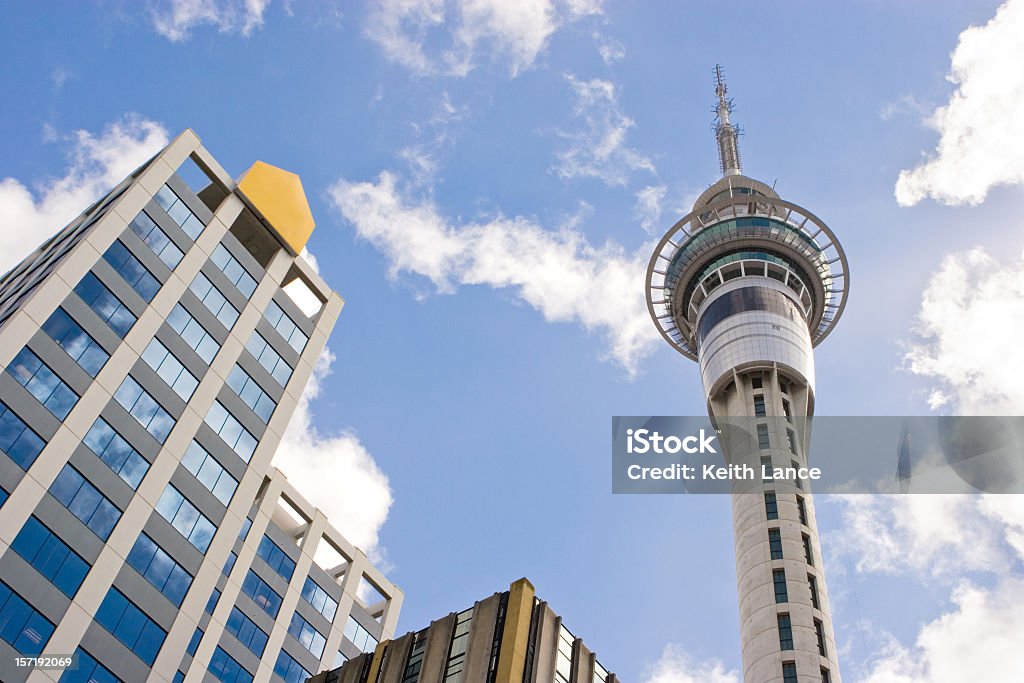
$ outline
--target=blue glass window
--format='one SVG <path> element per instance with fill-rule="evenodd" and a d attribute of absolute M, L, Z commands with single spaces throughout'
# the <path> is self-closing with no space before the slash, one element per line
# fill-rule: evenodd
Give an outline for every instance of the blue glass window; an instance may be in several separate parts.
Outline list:
<path fill-rule="evenodd" d="M 264 424 L 268 422 L 277 404 L 246 371 L 236 364 L 227 378 L 227 385 L 248 405 Z"/>
<path fill-rule="evenodd" d="M 27 520 L 10 547 L 69 598 L 74 596 L 89 570 L 89 565 L 65 543 L 36 518 L 32 516 Z"/>
<path fill-rule="evenodd" d="M 221 596 L 221 590 L 214 588 L 211 594 L 205 607 L 205 612 L 212 615 L 218 603 Z"/>
<path fill-rule="evenodd" d="M 222 324 L 229 331 L 237 320 L 239 313 L 220 291 L 209 280 L 204 274 L 199 272 L 190 284 L 190 289 Z"/>
<path fill-rule="evenodd" d="M 95 621 L 110 633 L 148 665 L 152 666 L 166 636 L 166 632 L 117 589 L 112 587 L 108 592 L 95 615 Z"/>
<path fill-rule="evenodd" d="M 233 607 L 225 628 L 229 632 L 233 635 L 246 647 L 259 657 L 262 657 L 269 636 L 236 607 Z"/>
<path fill-rule="evenodd" d="M 156 440 L 162 444 L 175 424 L 175 420 L 134 378 L 128 375 L 114 395 L 115 400 L 137 420 Z"/>
<path fill-rule="evenodd" d="M 291 367 L 258 332 L 254 331 L 246 344 L 246 348 L 250 353 L 271 375 L 280 386 L 284 387 L 290 378 L 293 371 Z"/>
<path fill-rule="evenodd" d="M 95 377 L 109 358 L 109 354 L 75 321 L 62 308 L 58 308 L 43 325 L 42 329 L 76 361 L 90 376 Z"/>
<path fill-rule="evenodd" d="M 242 525 L 240 529 L 239 535 L 239 539 L 243 540 L 246 538 L 249 531 L 252 525 L 252 520 L 247 517 L 243 519 Z"/>
<path fill-rule="evenodd" d="M 193 634 L 193 635 L 187 648 L 187 652 L 190 656 L 194 656 L 204 634 L 203 630 L 197 627 Z"/>
<path fill-rule="evenodd" d="M 377 639 L 373 636 L 360 624 L 350 614 L 343 634 L 357 647 L 364 652 L 371 651 L 375 649 L 378 643 Z"/>
<path fill-rule="evenodd" d="M 222 467 L 218 461 L 197 442 L 192 440 L 181 461 L 182 465 L 190 472 L 221 502 L 227 507 L 237 487 L 237 481 Z"/>
<path fill-rule="evenodd" d="M 205 516 L 173 486 L 169 484 L 157 504 L 156 509 L 159 514 L 173 526 L 194 546 L 204 554 L 207 550 L 217 527 Z"/>
<path fill-rule="evenodd" d="M 167 267 L 172 270 L 179 264 L 183 257 L 183 253 L 171 240 L 167 235 L 152 219 L 148 214 L 143 211 L 130 223 L 130 227 L 135 234 L 146 243 Z"/>
<path fill-rule="evenodd" d="M 226 576 L 228 576 L 232 570 L 237 560 L 237 555 L 233 550 L 229 555 L 222 569 L 222 573 Z"/>
<path fill-rule="evenodd" d="M 218 401 L 214 401 L 206 417 L 205 421 L 224 441 L 232 450 L 248 463 L 257 445 L 257 439 Z"/>
<path fill-rule="evenodd" d="M 0 507 L 4 506 L 3 505 L 9 497 L 9 493 L 4 489 L 0 486 Z"/>
<path fill-rule="evenodd" d="M 122 514 L 118 508 L 76 470 L 70 464 L 66 464 L 49 488 L 49 493 L 62 504 L 100 538 L 106 540 Z"/>
<path fill-rule="evenodd" d="M 190 400 L 199 382 L 183 364 L 158 339 L 154 338 L 148 344 L 141 357 L 179 397 L 186 401 Z"/>
<path fill-rule="evenodd" d="M 281 308 L 277 303 L 271 300 L 265 311 L 264 316 L 283 338 L 297 353 L 301 353 L 308 341 L 308 337 L 300 330 L 294 322 Z"/>
<path fill-rule="evenodd" d="M 61 676 L 58 683 L 124 683 L 102 665 L 93 657 L 83 649 L 77 648 L 76 653 L 78 660 L 78 665 L 76 669 L 66 669 Z"/>
<path fill-rule="evenodd" d="M 4 583 L 0 581 L 0 637 L 22 655 L 33 656 L 41 654 L 55 629 L 53 624 Z"/>
<path fill-rule="evenodd" d="M 127 557 L 127 563 L 132 567 L 176 606 L 180 607 L 181 603 L 191 584 L 193 577 L 164 550 L 146 534 L 142 532 Z"/>
<path fill-rule="evenodd" d="M 15 357 L 7 367 L 7 372 L 23 386 L 57 418 L 63 420 L 74 406 L 80 397 L 66 384 L 33 352 L 26 346 Z"/>
<path fill-rule="evenodd" d="M 302 589 L 301 594 L 302 598 L 315 609 L 323 615 L 329 622 L 333 622 L 338 607 L 338 603 L 319 585 L 312 578 L 307 576 Z"/>
<path fill-rule="evenodd" d="M 146 302 L 151 302 L 160 287 L 160 283 L 128 249 L 120 240 L 116 240 L 102 256 Z"/>
<path fill-rule="evenodd" d="M 312 674 L 304 669 L 298 662 L 282 649 L 280 652 L 274 667 L 274 673 L 280 677 L 286 683 L 304 683 L 307 679 L 312 677 Z"/>
<path fill-rule="evenodd" d="M 212 673 L 216 679 L 222 683 L 252 683 L 254 677 L 249 672 L 230 656 L 218 645 L 213 655 L 208 666 L 208 671 Z"/>
<path fill-rule="evenodd" d="M 319 661 L 322 657 L 326 641 L 325 637 L 321 634 L 307 621 L 297 612 L 293 614 L 288 630 L 288 633 L 292 635 L 299 643 L 313 654 Z"/>
<path fill-rule="evenodd" d="M 176 304 L 167 319 L 168 323 L 179 335 L 207 364 L 211 363 L 220 348 L 219 344 L 195 318 L 180 304 Z"/>
<path fill-rule="evenodd" d="M 98 418 L 84 438 L 84 443 L 92 450 L 95 455 L 134 490 L 138 488 L 150 465 L 135 449 L 102 418 Z"/>
<path fill-rule="evenodd" d="M 200 220 L 177 195 L 169 186 L 165 185 L 155 195 L 156 201 L 193 241 L 203 232 L 205 226 Z"/>
<path fill-rule="evenodd" d="M 210 259 L 238 289 L 246 298 L 250 297 L 256 289 L 257 282 L 245 269 L 240 263 L 222 244 L 218 244 Z"/>
<path fill-rule="evenodd" d="M 45 441 L 25 424 L 7 405 L 0 401 L 0 450 L 4 451 L 18 466 L 25 470 L 31 466 L 45 445 Z"/>
<path fill-rule="evenodd" d="M 272 617 L 276 619 L 281 605 L 282 599 L 272 588 L 252 570 L 250 569 L 247 574 L 242 586 L 242 592 L 251 598 L 252 600 Z"/>
<path fill-rule="evenodd" d="M 122 339 L 136 322 L 137 318 L 92 272 L 86 274 L 73 291 Z"/>
<path fill-rule="evenodd" d="M 295 562 L 275 543 L 268 537 L 264 535 L 257 549 L 257 555 L 266 562 L 268 566 L 281 576 L 287 581 L 290 581 L 295 568 Z"/>

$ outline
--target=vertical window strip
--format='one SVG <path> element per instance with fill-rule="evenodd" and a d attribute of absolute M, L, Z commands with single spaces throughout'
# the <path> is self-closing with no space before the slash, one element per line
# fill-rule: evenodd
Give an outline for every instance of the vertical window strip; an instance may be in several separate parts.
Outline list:
<path fill-rule="evenodd" d="M 101 416 L 96 420 L 83 440 L 84 444 L 105 464 L 134 490 L 138 488 L 150 465 L 133 446 L 108 424 Z"/>
<path fill-rule="evenodd" d="M 65 419 L 80 397 L 46 364 L 28 347 L 24 347 L 6 368 L 7 372 L 52 414 L 60 420 Z"/>
<path fill-rule="evenodd" d="M 4 403 L 0 400 L 0 449 L 23 470 L 28 470 L 47 443 Z"/>
<path fill-rule="evenodd" d="M 183 258 L 183 253 L 146 212 L 142 210 L 129 225 L 130 229 L 137 235 L 170 270 L 174 270 Z"/>
<path fill-rule="evenodd" d="M 222 244 L 218 244 L 210 258 L 213 263 L 222 271 L 227 279 L 247 298 L 251 297 L 257 286 L 257 282 L 231 253 Z"/>
<path fill-rule="evenodd" d="M 154 197 L 157 202 L 165 211 L 193 241 L 198 238 L 205 227 L 203 223 L 188 207 L 168 185 L 164 184 Z"/>
<path fill-rule="evenodd" d="M 55 342 L 88 374 L 94 379 L 109 358 L 109 354 L 62 308 L 58 308 L 42 326 L 43 331 Z"/>
<path fill-rule="evenodd" d="M 198 385 L 199 381 L 169 349 L 157 338 L 153 338 L 147 346 L 141 357 L 182 400 L 189 401 Z"/>
<path fill-rule="evenodd" d="M 98 317 L 106 323 L 120 338 L 124 338 L 136 322 L 137 318 L 126 305 L 103 284 L 92 272 L 86 274 L 74 289 L 75 294 L 94 311 Z"/>

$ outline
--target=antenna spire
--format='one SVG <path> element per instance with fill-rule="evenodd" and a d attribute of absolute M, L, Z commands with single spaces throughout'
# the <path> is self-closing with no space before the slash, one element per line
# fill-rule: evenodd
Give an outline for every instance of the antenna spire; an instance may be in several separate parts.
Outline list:
<path fill-rule="evenodd" d="M 738 142 L 739 128 L 733 125 L 730 120 L 730 114 L 733 109 L 733 100 L 727 97 L 727 85 L 724 79 L 721 66 L 715 65 L 716 93 L 718 100 L 715 110 L 716 115 L 714 128 L 719 150 L 720 165 L 723 176 L 740 175 L 742 170 Z"/>

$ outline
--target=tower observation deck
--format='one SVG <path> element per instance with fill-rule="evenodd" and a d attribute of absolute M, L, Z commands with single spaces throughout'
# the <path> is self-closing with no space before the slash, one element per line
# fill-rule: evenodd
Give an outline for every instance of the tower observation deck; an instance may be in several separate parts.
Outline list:
<path fill-rule="evenodd" d="M 679 352 L 699 364 L 707 410 L 716 423 L 742 424 L 744 438 L 731 437 L 723 444 L 729 464 L 748 464 L 760 473 L 762 464 L 779 468 L 806 467 L 815 393 L 813 348 L 831 332 L 845 308 L 849 282 L 847 258 L 831 228 L 811 212 L 780 197 L 771 186 L 742 174 L 737 129 L 730 120 L 733 107 L 720 67 L 716 67 L 716 132 L 722 177 L 699 196 L 691 212 L 670 228 L 654 250 L 646 275 L 647 306 L 663 338 Z M 769 479 L 737 482 L 733 489 L 733 516 L 744 678 L 747 683 L 840 682 L 837 653 L 811 494 L 807 482 Z"/>

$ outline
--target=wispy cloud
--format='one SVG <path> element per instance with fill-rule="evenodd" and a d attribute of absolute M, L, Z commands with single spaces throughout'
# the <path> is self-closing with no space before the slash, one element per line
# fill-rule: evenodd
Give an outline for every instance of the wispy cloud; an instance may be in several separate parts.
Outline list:
<path fill-rule="evenodd" d="M 636 193 L 636 202 L 634 210 L 634 214 L 640 221 L 642 229 L 649 234 L 654 234 L 659 227 L 665 227 L 660 225 L 663 209 L 663 203 L 668 189 L 665 185 L 645 186 Z"/>
<path fill-rule="evenodd" d="M 572 89 L 575 102 L 574 111 L 581 128 L 575 131 L 560 133 L 569 142 L 568 146 L 557 153 L 557 162 L 553 169 L 561 178 L 596 178 L 611 186 L 625 186 L 635 171 L 657 172 L 651 159 L 626 144 L 627 133 L 636 123 L 623 112 L 618 100 L 618 92 L 614 83 L 602 79 L 580 80 L 570 73 L 564 77 Z"/>
<path fill-rule="evenodd" d="M 381 0 L 369 14 L 364 32 L 381 47 L 387 58 L 419 74 L 465 76 L 477 66 L 480 53 L 486 53 L 506 64 L 512 76 L 532 66 L 546 47 L 551 36 L 562 26 L 589 15 L 600 13 L 603 2 L 596 0 L 520 0 L 516 2 L 496 0 Z"/>
<path fill-rule="evenodd" d="M 430 116 L 425 122 L 413 124 L 413 129 L 417 137 L 417 142 L 401 149 L 397 155 L 408 164 L 411 176 L 419 186 L 427 186 L 433 179 L 441 164 L 439 158 L 452 148 L 456 140 L 454 129 L 471 115 L 469 105 L 455 105 L 447 92 L 443 92 Z"/>
<path fill-rule="evenodd" d="M 40 181 L 31 189 L 17 179 L 9 177 L 0 180 L 0 225 L 9 226 L 0 231 L 0 272 L 5 272 L 22 260 L 47 238 L 62 228 L 84 209 L 169 142 L 167 131 L 161 124 L 134 114 L 129 114 L 106 126 L 98 135 L 82 129 L 70 134 L 69 164 L 63 176 Z M 60 141 L 57 131 L 44 129 L 44 137 L 53 142 Z"/>
<path fill-rule="evenodd" d="M 598 48 L 598 52 L 605 64 L 609 66 L 619 61 L 623 60 L 626 56 L 625 46 L 619 41 L 606 36 L 596 31 L 593 36 Z"/>
<path fill-rule="evenodd" d="M 924 117 L 931 108 L 927 103 L 922 101 L 914 94 L 910 93 L 901 95 L 893 100 L 883 103 L 879 111 L 879 117 L 883 120 L 887 121 L 900 116 Z"/>
<path fill-rule="evenodd" d="M 237 33 L 247 37 L 263 26 L 265 11 L 271 0 L 160 0 L 152 6 L 150 14 L 154 28 L 161 35 L 174 42 L 187 41 L 194 28 L 205 25 L 214 26 L 220 33 Z"/>
<path fill-rule="evenodd" d="M 936 409 L 944 407 L 962 414 L 1019 414 L 1024 404 L 1024 357 L 1021 353 L 1020 321 L 1024 319 L 1024 256 L 1001 264 L 981 248 L 947 255 L 923 291 L 914 331 L 917 337 L 910 343 L 905 359 L 910 372 L 938 381 L 930 397 L 930 405 Z"/>
<path fill-rule="evenodd" d="M 740 677 L 737 671 L 725 669 L 723 663 L 717 660 L 699 661 L 677 644 L 670 644 L 665 647 L 659 660 L 645 672 L 643 679 L 644 683 L 740 683 Z"/>
<path fill-rule="evenodd" d="M 642 283 L 652 244 L 631 253 L 611 242 L 596 247 L 572 225 L 549 231 L 528 218 L 499 216 L 477 222 L 458 223 L 447 220 L 430 199 L 412 199 L 400 192 L 394 175 L 385 171 L 373 182 L 338 181 L 329 193 L 340 214 L 355 227 L 357 234 L 374 245 L 390 261 L 390 274 L 412 273 L 429 279 L 438 292 L 452 293 L 461 285 L 485 285 L 496 289 L 509 288 L 551 322 L 573 322 L 602 335 L 607 347 L 606 354 L 631 373 L 637 372 L 640 360 L 654 351 L 658 336 L 647 314 Z"/>
<path fill-rule="evenodd" d="M 1024 0 L 1008 0 L 985 26 L 968 28 L 960 34 L 958 45 L 952 55 L 951 72 L 947 78 L 958 87 L 946 105 L 935 110 L 926 123 L 940 133 L 940 140 L 934 153 L 914 169 L 901 171 L 894 190 L 898 203 L 906 206 L 913 205 L 928 197 L 949 205 L 980 204 L 994 186 L 1024 183 L 1024 69 L 1019 68 L 1024 61 Z"/>

